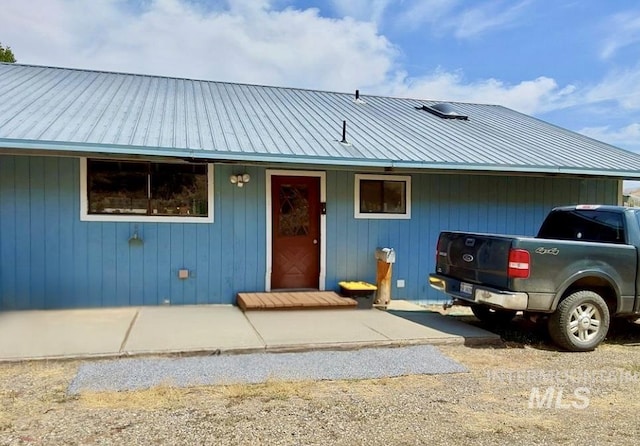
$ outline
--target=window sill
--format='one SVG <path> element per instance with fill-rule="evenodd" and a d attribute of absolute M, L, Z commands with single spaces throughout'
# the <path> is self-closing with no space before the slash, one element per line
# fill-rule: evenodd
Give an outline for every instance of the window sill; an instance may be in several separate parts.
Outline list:
<path fill-rule="evenodd" d="M 152 216 L 129 214 L 112 215 L 96 214 L 83 214 L 80 219 L 81 221 L 102 222 L 124 222 L 147 223 L 213 223 L 213 216 L 203 217 L 182 217 L 160 216 Z"/>
<path fill-rule="evenodd" d="M 369 213 L 357 213 L 353 216 L 357 219 L 381 219 L 396 220 L 400 219 L 405 220 L 411 219 L 411 216 L 408 214 L 391 214 Z"/>

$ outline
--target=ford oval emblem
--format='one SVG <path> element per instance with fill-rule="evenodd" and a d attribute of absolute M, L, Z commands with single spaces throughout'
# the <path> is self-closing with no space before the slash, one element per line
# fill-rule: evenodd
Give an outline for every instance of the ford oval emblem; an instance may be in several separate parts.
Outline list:
<path fill-rule="evenodd" d="M 472 262 L 474 259 L 473 255 L 469 254 L 464 254 L 462 257 L 462 259 L 466 262 Z"/>

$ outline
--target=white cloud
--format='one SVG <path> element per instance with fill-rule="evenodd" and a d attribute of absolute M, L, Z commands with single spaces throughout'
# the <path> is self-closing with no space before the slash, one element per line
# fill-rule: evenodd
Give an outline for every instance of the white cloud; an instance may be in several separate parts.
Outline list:
<path fill-rule="evenodd" d="M 476 37 L 482 34 L 511 26 L 521 19 L 526 8 L 530 4 L 530 0 L 525 0 L 514 4 L 502 1 L 478 2 L 461 2 L 457 0 L 411 0 L 403 5 L 402 10 L 395 19 L 399 27 L 415 30 L 426 25 L 430 28 L 432 33 L 443 36 L 451 34 L 459 39 L 467 39 Z"/>
<path fill-rule="evenodd" d="M 450 21 L 450 26 L 455 29 L 454 33 L 457 38 L 471 38 L 489 31 L 506 27 L 511 26 L 520 19 L 525 8 L 530 2 L 528 1 L 524 1 L 505 7 L 499 2 L 491 2 L 467 9 L 458 16 Z"/>
<path fill-rule="evenodd" d="M 399 0 L 395 0 L 401 2 L 401 8 L 389 8 L 389 11 L 395 12 L 395 17 L 392 19 L 398 28 L 409 30 L 415 30 L 426 25 L 432 27 L 440 21 L 456 10 L 459 0 L 409 0 L 405 1 Z"/>
<path fill-rule="evenodd" d="M 410 78 L 400 77 L 391 85 L 388 93 L 396 96 L 420 98 L 426 99 L 498 104 L 529 114 L 539 113 L 563 106 L 568 97 L 574 92 L 575 88 L 571 86 L 560 88 L 553 79 L 546 77 L 541 77 L 511 85 L 496 79 L 485 79 L 467 82 L 461 73 L 454 73 L 438 71 L 433 74 L 418 78 Z"/>
<path fill-rule="evenodd" d="M 640 12 L 629 12 L 615 15 L 606 21 L 603 27 L 609 34 L 604 43 L 600 54 L 602 58 L 606 59 L 611 57 L 619 50 L 623 48 L 640 42 Z"/>
<path fill-rule="evenodd" d="M 375 23 L 380 24 L 384 18 L 385 12 L 388 8 L 395 0 L 331 0 L 331 3 L 336 12 L 341 16 L 348 16 L 360 21 L 374 22 Z"/>
<path fill-rule="evenodd" d="M 640 152 L 640 123 L 633 123 L 629 125 L 621 128 L 612 128 L 611 126 L 589 127 L 579 130 L 579 133 L 581 133 L 592 138 L 633 151 Z"/>
<path fill-rule="evenodd" d="M 585 102 L 594 103 L 604 101 L 614 101 L 627 110 L 636 110 L 640 109 L 640 64 L 625 70 L 616 70 L 610 73 L 600 82 L 592 87 L 585 95 Z"/>
<path fill-rule="evenodd" d="M 133 12 L 124 1 L 88 2 L 77 0 L 33 0 L 26 2 L 15 0 L 3 6 L 0 22 L 2 37 L 13 49 L 19 62 L 233 81 L 326 89 L 350 90 L 382 83 L 391 71 L 396 57 L 396 49 L 386 38 L 378 33 L 375 25 L 350 19 L 331 19 L 320 17 L 318 10 L 271 9 L 268 1 L 230 0 L 220 8 L 208 11 L 196 3 L 177 0 L 155 0 L 141 4 L 142 11 Z"/>

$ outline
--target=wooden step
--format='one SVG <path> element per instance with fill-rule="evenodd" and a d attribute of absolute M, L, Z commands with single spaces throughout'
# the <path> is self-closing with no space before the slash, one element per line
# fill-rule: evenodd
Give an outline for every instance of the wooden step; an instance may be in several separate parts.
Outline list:
<path fill-rule="evenodd" d="M 273 292 L 251 293 L 237 293 L 237 304 L 243 311 L 254 310 L 289 310 L 312 309 L 319 309 L 356 308 L 357 304 L 356 300 L 339 296 L 337 293 L 330 291 L 299 291 L 295 292 Z"/>

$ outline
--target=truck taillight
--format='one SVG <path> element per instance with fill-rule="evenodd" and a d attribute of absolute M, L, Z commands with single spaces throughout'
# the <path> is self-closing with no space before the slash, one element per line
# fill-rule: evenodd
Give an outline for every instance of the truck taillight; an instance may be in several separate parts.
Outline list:
<path fill-rule="evenodd" d="M 530 274 L 530 255 L 528 251 L 520 249 L 512 249 L 509 251 L 508 268 L 508 278 L 528 278 Z"/>

